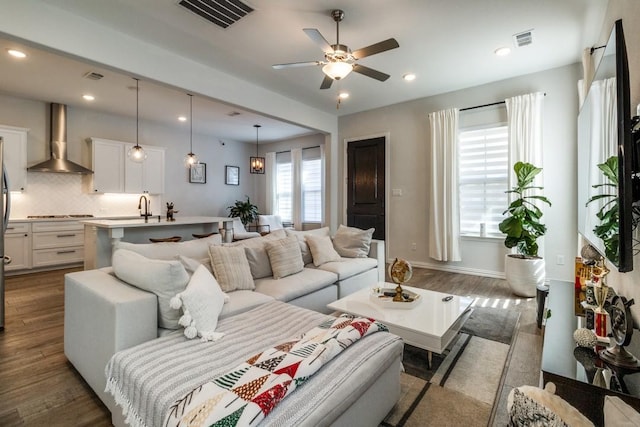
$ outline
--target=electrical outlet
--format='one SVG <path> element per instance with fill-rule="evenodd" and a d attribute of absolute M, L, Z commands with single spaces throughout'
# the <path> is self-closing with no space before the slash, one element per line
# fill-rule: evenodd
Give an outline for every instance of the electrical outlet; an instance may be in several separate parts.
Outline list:
<path fill-rule="evenodd" d="M 565 263 L 565 259 L 564 255 L 557 255 L 556 265 L 564 265 Z"/>
<path fill-rule="evenodd" d="M 412 243 L 411 248 L 412 251 L 416 251 L 417 249 L 417 245 L 414 241 L 414 243 Z"/>

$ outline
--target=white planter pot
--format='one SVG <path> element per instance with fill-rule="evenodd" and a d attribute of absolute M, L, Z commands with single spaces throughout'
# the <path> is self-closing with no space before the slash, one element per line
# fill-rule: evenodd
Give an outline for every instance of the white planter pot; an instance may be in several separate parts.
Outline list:
<path fill-rule="evenodd" d="M 505 257 L 505 273 L 506 279 L 513 293 L 519 296 L 528 297 L 535 297 L 537 286 L 545 283 L 545 262 L 543 258 L 520 258 L 509 253 Z"/>

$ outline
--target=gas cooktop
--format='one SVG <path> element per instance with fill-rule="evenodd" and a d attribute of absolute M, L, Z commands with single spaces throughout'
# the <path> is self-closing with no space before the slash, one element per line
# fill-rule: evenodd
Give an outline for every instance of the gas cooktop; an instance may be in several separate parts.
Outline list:
<path fill-rule="evenodd" d="M 27 218 L 30 219 L 39 219 L 58 218 L 91 218 L 94 216 L 91 214 L 71 214 L 69 215 L 28 215 Z"/>

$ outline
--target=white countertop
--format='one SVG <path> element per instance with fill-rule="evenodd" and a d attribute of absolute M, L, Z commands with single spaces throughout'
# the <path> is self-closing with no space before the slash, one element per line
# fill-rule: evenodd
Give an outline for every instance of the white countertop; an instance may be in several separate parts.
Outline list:
<path fill-rule="evenodd" d="M 35 218 L 10 218 L 9 223 L 23 222 L 48 222 L 71 221 L 98 220 L 104 220 L 108 219 L 113 220 L 122 220 L 135 219 L 140 217 L 130 216 L 115 216 L 93 217 L 83 217 L 61 216 L 57 217 Z"/>
<path fill-rule="evenodd" d="M 146 222 L 144 218 L 114 219 L 81 219 L 80 222 L 84 224 L 102 228 L 112 229 L 117 228 L 134 228 L 145 227 L 168 226 L 196 224 L 201 224 L 214 223 L 228 221 L 232 221 L 232 219 L 227 217 L 193 216 L 176 216 L 174 221 L 166 221 L 166 218 L 162 216 L 151 216 Z"/>

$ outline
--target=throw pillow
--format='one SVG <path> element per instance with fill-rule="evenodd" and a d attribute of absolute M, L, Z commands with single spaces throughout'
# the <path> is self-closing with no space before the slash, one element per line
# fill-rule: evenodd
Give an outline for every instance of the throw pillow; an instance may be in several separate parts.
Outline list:
<path fill-rule="evenodd" d="M 318 236 L 329 236 L 330 232 L 329 227 L 325 227 L 317 229 L 302 231 L 298 231 L 294 230 L 286 229 L 286 236 L 296 236 L 299 242 L 300 247 L 302 255 L 303 261 L 305 265 L 313 263 L 311 252 L 308 245 L 305 240 L 305 236 L 309 235 Z"/>
<path fill-rule="evenodd" d="M 341 258 L 334 248 L 331 238 L 328 236 L 319 236 L 307 235 L 305 238 L 312 254 L 313 264 L 317 267 L 328 262 L 335 261 L 341 261 Z"/>
<path fill-rule="evenodd" d="M 215 331 L 218 321 L 218 317 L 222 310 L 225 300 L 225 296 L 216 280 L 204 265 L 200 265 L 193 274 L 186 288 L 183 292 L 177 294 L 170 302 L 172 308 L 177 309 L 182 308 L 184 314 L 179 320 L 179 324 L 184 327 L 184 334 L 188 339 L 192 339 L 198 336 L 202 338 L 202 341 L 215 341 L 221 338 L 225 334 Z"/>
<path fill-rule="evenodd" d="M 253 279 L 258 279 L 272 276 L 273 274 L 268 254 L 264 245 L 261 247 L 244 247 L 245 252 L 250 268 Z"/>
<path fill-rule="evenodd" d="M 158 298 L 158 325 L 163 328 L 170 329 L 179 329 L 178 320 L 181 312 L 170 307 L 170 299 L 176 294 L 184 290 L 189 280 L 189 276 L 182 264 L 178 261 L 158 260 L 147 258 L 137 253 L 124 249 L 117 249 L 112 256 L 112 265 L 115 275 L 120 279 L 138 288 L 154 293 Z"/>
<path fill-rule="evenodd" d="M 372 237 L 375 229 L 371 228 L 367 230 L 363 230 L 358 228 L 340 225 L 333 239 L 333 244 L 335 249 L 342 257 L 353 258 L 364 258 L 368 257 Z"/>
<path fill-rule="evenodd" d="M 268 242 L 265 247 L 268 254 L 274 279 L 280 279 L 299 272 L 303 270 L 304 266 L 297 237 L 291 236 L 286 238 Z"/>
<path fill-rule="evenodd" d="M 604 418 L 605 426 L 628 427 L 640 425 L 640 414 L 632 407 L 619 398 L 614 396 L 605 396 L 604 409 Z"/>
<path fill-rule="evenodd" d="M 210 257 L 208 257 L 205 259 L 198 260 L 180 255 L 177 258 L 183 265 L 185 269 L 189 275 L 191 280 L 193 275 L 197 270 L 201 266 L 205 267 L 209 273 L 213 276 L 213 271 L 212 269 Z M 230 298 L 228 294 L 223 293 L 225 303 L 229 302 Z"/>
<path fill-rule="evenodd" d="M 214 275 L 224 292 L 228 292 L 236 290 L 254 290 L 255 287 L 248 262 L 243 247 L 230 247 L 216 246 L 212 245 L 209 249 Z"/>

